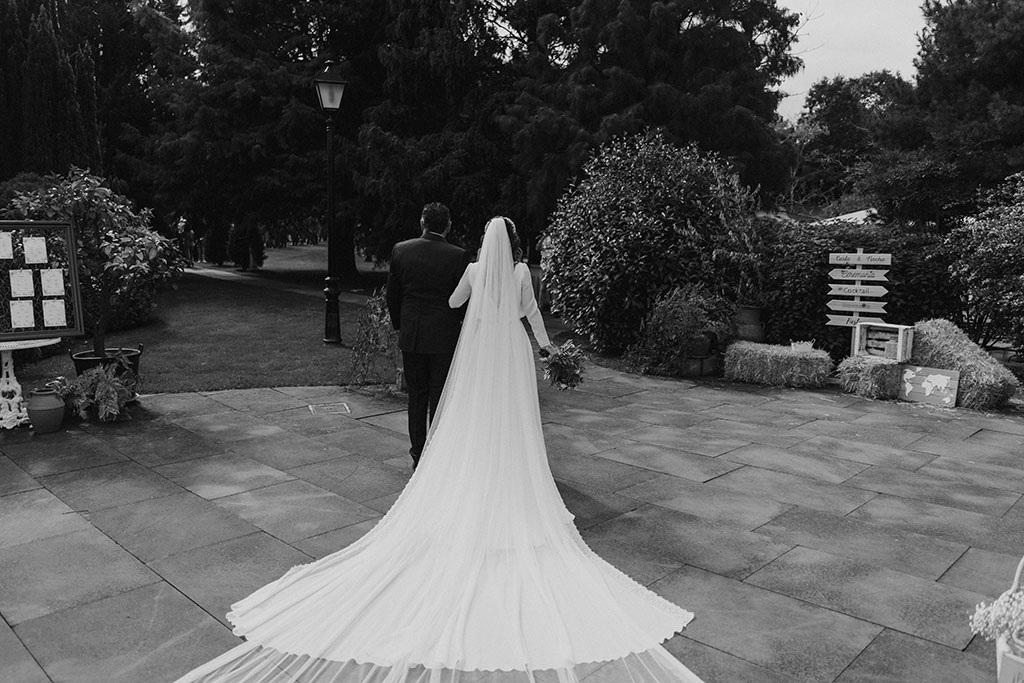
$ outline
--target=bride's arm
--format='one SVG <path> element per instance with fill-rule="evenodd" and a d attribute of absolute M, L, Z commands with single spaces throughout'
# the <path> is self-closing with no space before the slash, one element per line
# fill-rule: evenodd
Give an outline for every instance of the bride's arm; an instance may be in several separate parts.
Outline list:
<path fill-rule="evenodd" d="M 472 288 L 471 279 L 471 273 L 476 265 L 471 263 L 467 267 L 454 291 L 450 296 L 448 302 L 450 308 L 455 309 L 461 307 L 470 297 Z"/>
<path fill-rule="evenodd" d="M 529 268 L 526 264 L 519 264 L 516 268 L 516 274 L 520 287 L 520 315 L 526 317 L 538 344 L 541 348 L 550 347 L 551 344 L 544 325 L 543 319 L 536 301 L 532 285 Z"/>

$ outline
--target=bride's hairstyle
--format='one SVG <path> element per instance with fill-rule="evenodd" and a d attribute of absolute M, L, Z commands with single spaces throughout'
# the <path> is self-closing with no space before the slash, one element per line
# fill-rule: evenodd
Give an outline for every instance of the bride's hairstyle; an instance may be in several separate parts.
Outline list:
<path fill-rule="evenodd" d="M 523 259 L 523 252 L 520 239 L 517 232 L 514 222 L 508 218 L 503 216 L 501 217 L 505 224 L 508 234 L 511 246 L 513 261 L 517 263 Z"/>

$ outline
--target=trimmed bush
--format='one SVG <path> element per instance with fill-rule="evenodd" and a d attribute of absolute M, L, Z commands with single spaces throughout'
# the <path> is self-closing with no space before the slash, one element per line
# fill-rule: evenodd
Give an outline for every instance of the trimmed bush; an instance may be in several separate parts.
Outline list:
<path fill-rule="evenodd" d="M 630 368 L 645 374 L 680 376 L 686 374 L 686 358 L 706 355 L 709 345 L 724 343 L 734 336 L 732 321 L 735 307 L 700 285 L 689 285 L 674 289 L 656 303 L 644 322 L 640 340 L 626 351 L 625 359 Z"/>
<path fill-rule="evenodd" d="M 967 334 L 950 321 L 942 319 L 920 321 L 914 327 L 913 363 L 922 366 L 959 371 L 957 405 L 962 407 L 984 410 L 1002 407 L 1013 397 L 1019 387 L 1019 382 L 1011 372 L 969 338 Z"/>
<path fill-rule="evenodd" d="M 739 268 L 735 253 L 745 243 L 736 233 L 752 229 L 754 195 L 743 187 L 721 158 L 693 147 L 676 147 L 655 132 L 649 134 L 617 139 L 602 147 L 584 166 L 585 177 L 562 196 L 545 235 L 548 246 L 546 285 L 552 297 L 552 309 L 601 350 L 617 352 L 637 343 L 643 321 L 657 300 L 675 287 L 687 284 L 702 284 L 717 292 L 728 292 Z"/>
<path fill-rule="evenodd" d="M 837 375 L 841 387 L 844 392 L 851 393 L 868 398 L 892 400 L 899 396 L 901 369 L 901 364 L 892 359 L 868 355 L 846 357 L 838 366 Z"/>
<path fill-rule="evenodd" d="M 819 349 L 794 349 L 789 346 L 765 344 L 746 341 L 737 341 L 729 346 L 724 355 L 724 375 L 727 380 L 775 386 L 806 387 L 821 387 L 825 385 L 834 367 L 834 363 L 826 351 Z"/>

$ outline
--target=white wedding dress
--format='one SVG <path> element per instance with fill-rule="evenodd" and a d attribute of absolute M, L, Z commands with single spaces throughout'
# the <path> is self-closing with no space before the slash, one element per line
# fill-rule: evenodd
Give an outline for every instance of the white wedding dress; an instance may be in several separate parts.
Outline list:
<path fill-rule="evenodd" d="M 539 412 L 533 351 L 520 317 L 527 316 L 541 345 L 547 341 L 525 265 L 514 266 L 503 220 L 489 222 L 478 262 L 468 268 L 450 302 L 454 307 L 470 301 L 456 353 L 420 465 L 392 508 L 372 530 L 350 546 L 311 564 L 299 566 L 232 606 L 228 618 L 246 642 L 179 679 L 180 683 L 576 683 L 592 673 L 603 683 L 701 683 L 699 679 L 660 645 L 689 622 L 693 615 L 642 587 L 601 559 L 585 545 L 559 495 L 548 466 Z"/>

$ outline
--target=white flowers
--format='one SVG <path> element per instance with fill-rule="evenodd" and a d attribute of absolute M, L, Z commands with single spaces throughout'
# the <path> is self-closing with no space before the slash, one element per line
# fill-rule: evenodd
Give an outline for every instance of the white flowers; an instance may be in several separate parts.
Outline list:
<path fill-rule="evenodd" d="M 970 621 L 971 628 L 974 633 L 982 636 L 987 640 L 994 640 L 1002 636 L 1021 638 L 1024 634 L 1024 592 L 1012 589 L 1005 592 L 988 606 L 983 602 L 978 604 L 975 612 Z"/>

